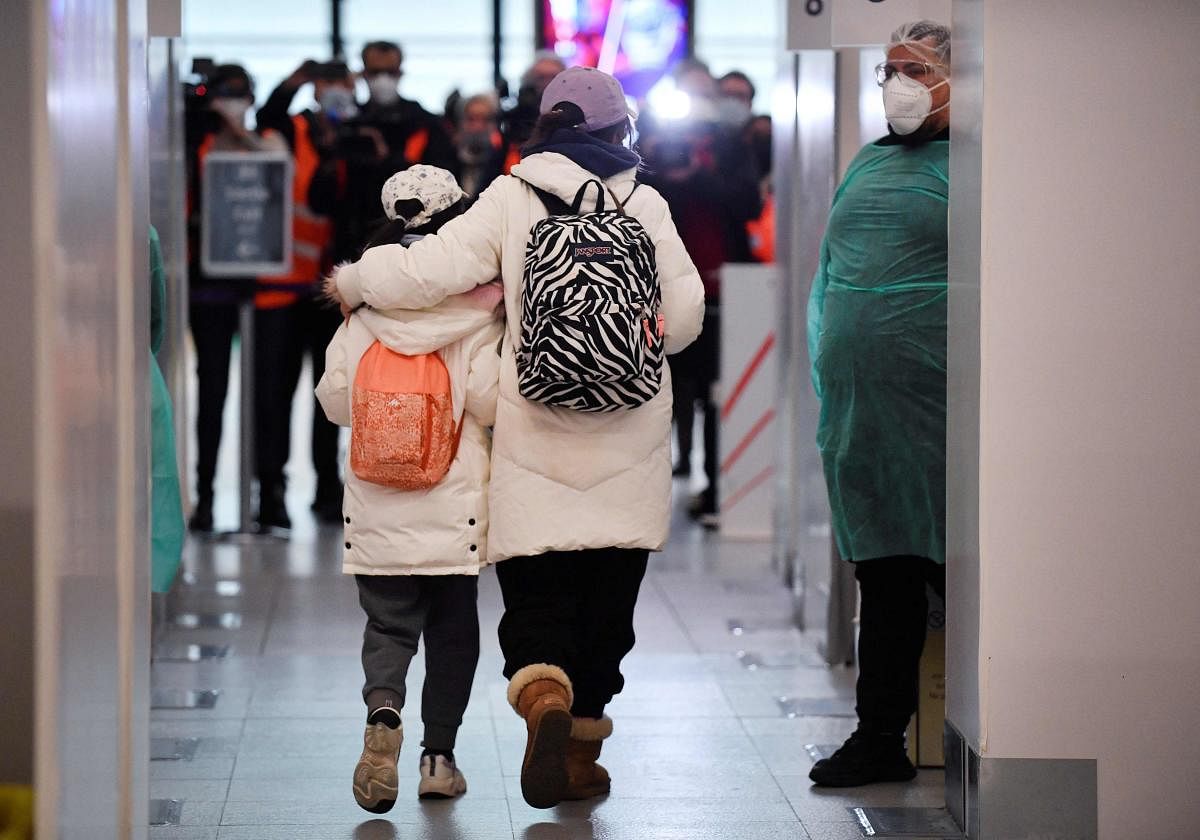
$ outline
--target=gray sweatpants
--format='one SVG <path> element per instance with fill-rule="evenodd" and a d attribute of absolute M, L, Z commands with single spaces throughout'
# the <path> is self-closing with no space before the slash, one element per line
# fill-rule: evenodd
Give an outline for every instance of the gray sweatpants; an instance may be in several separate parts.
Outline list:
<path fill-rule="evenodd" d="M 426 675 L 422 696 L 423 746 L 432 750 L 452 750 L 468 702 L 479 655 L 479 628 L 477 606 L 478 577 L 465 575 L 416 575 L 376 576 L 356 575 L 360 603 L 367 617 L 361 658 L 366 680 L 362 693 L 370 711 L 387 704 L 402 709 L 406 694 L 406 679 L 410 663 L 417 651 L 419 638 L 424 634 Z"/>

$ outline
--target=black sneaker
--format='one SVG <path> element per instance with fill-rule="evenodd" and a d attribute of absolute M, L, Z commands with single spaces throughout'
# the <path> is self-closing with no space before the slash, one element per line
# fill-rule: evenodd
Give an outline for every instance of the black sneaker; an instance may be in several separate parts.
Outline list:
<path fill-rule="evenodd" d="M 854 787 L 877 783 L 910 781 L 916 777 L 916 770 L 906 754 L 903 734 L 870 734 L 857 731 L 829 758 L 818 760 L 810 772 L 809 777 L 817 786 L 836 787 Z"/>
<path fill-rule="evenodd" d="M 188 523 L 189 530 L 198 533 L 212 533 L 214 529 L 214 524 L 212 508 L 212 498 L 199 498 Z"/>
<path fill-rule="evenodd" d="M 269 488 L 261 493 L 259 510 L 257 521 L 260 527 L 264 529 L 272 528 L 291 529 L 291 524 L 286 507 L 283 488 Z"/>
<path fill-rule="evenodd" d="M 689 500 L 688 514 L 691 519 L 698 521 L 707 514 L 717 514 L 716 498 L 711 488 L 707 488 L 695 495 Z"/>
<path fill-rule="evenodd" d="M 342 484 L 339 482 L 335 484 L 318 484 L 318 489 L 311 508 L 319 521 L 325 524 L 342 524 L 343 502 L 344 492 Z"/>

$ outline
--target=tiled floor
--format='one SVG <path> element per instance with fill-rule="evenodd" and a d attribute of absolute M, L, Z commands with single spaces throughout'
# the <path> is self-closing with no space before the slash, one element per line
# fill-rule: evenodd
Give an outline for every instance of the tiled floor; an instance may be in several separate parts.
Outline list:
<path fill-rule="evenodd" d="M 609 840 L 765 840 L 771 838 L 826 840 L 862 837 L 851 806 L 942 806 L 942 772 L 923 770 L 915 783 L 846 791 L 814 790 L 806 778 L 811 763 L 806 744 L 838 744 L 852 729 L 853 673 L 825 668 L 811 641 L 788 626 L 789 597 L 770 569 L 766 545 L 726 542 L 697 530 L 680 517 L 667 551 L 653 557 L 637 612 L 638 645 L 625 662 L 626 689 L 609 708 L 616 727 L 601 759 L 613 776 L 612 794 L 601 800 L 538 811 L 523 803 L 516 778 L 523 749 L 523 724 L 507 705 L 496 636 L 500 597 L 494 573 L 481 579 L 482 658 L 456 753 L 471 790 L 456 803 L 420 803 L 416 797 L 416 766 L 420 750 L 419 687 L 423 671 L 418 658 L 412 671 L 400 801 L 383 819 L 359 810 L 351 796 L 350 776 L 360 749 L 363 720 L 358 653 L 363 623 L 353 582 L 340 574 L 340 532 L 316 528 L 304 508 L 306 482 L 299 482 L 289 500 L 296 526 L 289 541 L 242 546 L 209 542 L 191 542 L 174 613 L 234 613 L 219 628 L 168 626 L 158 637 L 158 650 L 184 642 L 231 646 L 227 658 L 197 662 L 155 661 L 151 674 L 155 688 L 218 689 L 221 695 L 211 710 L 152 710 L 152 738 L 199 738 L 194 759 L 152 762 L 152 798 L 182 801 L 181 825 L 151 828 L 151 837 L 184 840 L 384 840 L 418 838 L 454 840 L 558 840 L 590 838 Z M 825 716 L 782 717 L 778 699 L 783 696 L 818 702 Z M 738 653 L 751 653 L 775 667 L 748 669 Z M 218 511 L 218 519 L 232 525 L 232 501 Z M 748 628 L 739 636 L 730 631 L 730 619 L 742 619 Z"/>

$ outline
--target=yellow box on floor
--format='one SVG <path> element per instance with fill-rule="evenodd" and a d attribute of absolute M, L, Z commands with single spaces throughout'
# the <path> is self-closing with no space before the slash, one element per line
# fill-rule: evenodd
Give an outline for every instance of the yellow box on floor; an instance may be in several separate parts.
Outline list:
<path fill-rule="evenodd" d="M 944 768 L 944 752 L 943 741 L 945 710 L 945 615 L 943 602 L 931 590 L 926 640 L 919 666 L 918 695 L 918 708 L 907 730 L 907 745 L 910 760 L 920 768 Z"/>
<path fill-rule="evenodd" d="M 31 787 L 14 785 L 0 785 L 0 840 L 33 840 L 33 792 Z"/>

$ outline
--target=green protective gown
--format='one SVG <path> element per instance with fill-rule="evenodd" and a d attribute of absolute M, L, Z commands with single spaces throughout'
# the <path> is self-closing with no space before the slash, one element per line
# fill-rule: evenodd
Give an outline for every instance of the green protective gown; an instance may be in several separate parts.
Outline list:
<path fill-rule="evenodd" d="M 911 148 L 885 139 L 862 148 L 836 191 L 808 306 L 808 338 L 814 386 L 822 404 L 816 442 L 821 453 L 838 549 L 843 557 L 855 561 L 910 554 L 945 563 L 946 306 L 947 289 L 948 141 L 939 138 Z"/>
<path fill-rule="evenodd" d="M 170 589 L 179 568 L 185 533 L 170 395 L 155 356 L 162 344 L 165 331 L 165 275 L 158 233 L 151 226 L 149 243 L 151 291 L 151 352 L 150 361 L 151 445 L 151 587 L 153 592 L 164 593 Z"/>

